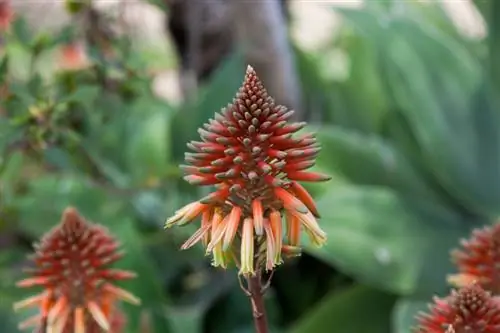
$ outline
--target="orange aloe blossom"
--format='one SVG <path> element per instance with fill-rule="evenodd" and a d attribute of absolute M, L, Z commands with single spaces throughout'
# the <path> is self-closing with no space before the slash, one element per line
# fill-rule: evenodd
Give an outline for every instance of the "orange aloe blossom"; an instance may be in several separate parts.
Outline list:
<path fill-rule="evenodd" d="M 119 252 L 119 244 L 104 227 L 85 221 L 74 208 L 68 208 L 64 211 L 61 223 L 47 233 L 35 247 L 36 251 L 33 257 L 34 265 L 29 277 L 18 282 L 19 287 L 39 286 L 43 289 L 41 293 L 14 304 L 16 310 L 29 307 L 37 307 L 40 313 L 20 324 L 21 329 L 32 327 L 44 332 L 61 333 L 97 333 L 102 332 L 121 333 L 125 318 L 117 306 L 118 301 L 123 300 L 137 305 L 140 301 L 128 292 L 112 284 L 114 281 L 133 278 L 135 273 L 107 267 L 121 258 L 123 253 Z"/>
<path fill-rule="evenodd" d="M 457 249 L 452 252 L 452 258 L 457 267 L 459 272 L 448 277 L 448 281 L 455 286 L 460 287 L 468 285 L 473 281 L 477 281 L 484 289 L 490 291 L 497 296 L 500 292 L 500 224 L 489 226 L 474 230 L 470 239 L 461 241 L 462 249 Z"/>
<path fill-rule="evenodd" d="M 293 113 L 283 106 L 277 105 L 269 95 L 252 67 L 248 66 L 243 83 L 232 102 L 215 115 L 198 131 L 202 141 L 191 141 L 187 146 L 194 152 L 185 154 L 186 165 L 181 166 L 186 175 L 184 179 L 193 185 L 215 186 L 215 191 L 198 201 L 190 203 L 176 212 L 166 223 L 166 228 L 176 225 L 185 225 L 201 215 L 201 227 L 183 244 L 182 249 L 186 249 L 201 241 L 208 252 L 212 254 L 214 266 L 226 267 L 233 259 L 243 275 L 253 275 L 262 269 L 271 270 L 282 261 L 282 254 L 300 254 L 300 232 L 305 231 L 315 245 L 320 246 L 326 242 L 326 234 L 319 226 L 317 220 L 319 216 L 313 198 L 298 181 L 327 181 L 330 177 L 321 174 L 305 171 L 315 164 L 315 158 L 321 150 L 314 134 L 295 134 L 307 124 L 305 122 L 288 122 Z M 286 221 L 286 238 L 283 240 L 283 217 Z"/>
<path fill-rule="evenodd" d="M 417 318 L 419 323 L 414 333 L 496 333 L 500 332 L 500 309 L 498 300 L 494 298 L 478 284 L 474 283 L 455 291 L 454 289 L 449 297 L 442 299 L 435 297 L 433 306 L 430 306 L 430 313 L 424 314 L 420 314 Z"/>

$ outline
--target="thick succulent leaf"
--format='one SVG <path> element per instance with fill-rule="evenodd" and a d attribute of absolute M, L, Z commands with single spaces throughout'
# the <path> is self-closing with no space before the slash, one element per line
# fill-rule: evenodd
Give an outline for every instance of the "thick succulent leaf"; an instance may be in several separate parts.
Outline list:
<path fill-rule="evenodd" d="M 339 172 L 355 183 L 365 185 L 382 185 L 396 189 L 407 195 L 424 197 L 428 199 L 440 200 L 433 191 L 426 186 L 425 179 L 402 153 L 388 141 L 374 135 L 368 135 L 334 126 L 324 126 L 317 132 L 325 152 L 318 157 L 318 164 L 333 173 Z"/>
<path fill-rule="evenodd" d="M 354 12 L 343 10 L 344 16 L 367 36 L 378 50 L 383 74 L 395 106 L 404 113 L 422 151 L 422 155 L 428 169 L 432 171 L 443 187 L 455 198 L 458 203 L 479 214 L 497 214 L 500 197 L 500 185 L 495 182 L 497 171 L 494 167 L 484 170 L 483 164 L 492 162 L 491 154 L 478 153 L 479 148 L 488 145 L 490 151 L 500 151 L 500 140 L 487 135 L 491 130 L 486 131 L 474 125 L 478 117 L 484 117 L 483 123 L 498 124 L 498 114 L 487 111 L 477 110 L 477 96 L 481 94 L 483 78 L 481 64 L 458 40 L 451 38 L 431 27 L 406 19 L 395 18 L 388 20 L 378 14 L 367 11 Z M 490 182 L 490 186 L 483 187 L 486 180 Z"/>
<path fill-rule="evenodd" d="M 134 176 L 136 182 L 144 184 L 147 183 L 153 183 L 163 177 L 167 171 L 170 157 L 171 142 L 170 129 L 170 114 L 161 109 L 159 105 L 155 112 L 143 116 L 143 122 L 138 122 L 133 133 L 131 133 L 131 140 L 127 147 L 127 153 L 129 169 Z"/>
<path fill-rule="evenodd" d="M 466 223 L 458 214 L 424 201 L 406 201 L 394 191 L 378 187 L 356 186 L 340 186 L 332 188 L 319 199 L 318 207 L 322 216 L 321 225 L 329 237 L 327 244 L 320 249 L 308 248 L 311 253 L 334 265 L 357 279 L 370 285 L 403 295 L 422 294 L 427 296 L 447 288 L 445 278 L 446 274 L 453 269 L 449 259 L 449 250 L 458 244 L 459 238 L 466 236 L 473 225 L 470 221 Z"/>
<path fill-rule="evenodd" d="M 392 315 L 392 332 L 397 333 L 407 333 L 411 331 L 411 329 L 415 327 L 417 323 L 415 318 L 418 313 L 423 311 L 427 311 L 428 305 L 430 302 L 430 300 L 421 300 L 409 298 L 400 298 L 397 302 L 394 308 Z"/>
<path fill-rule="evenodd" d="M 321 333 L 325 332 L 348 333 L 356 332 L 385 333 L 390 331 L 390 322 L 389 317 L 395 300 L 395 296 L 361 285 L 355 285 L 343 291 L 329 293 L 318 305 L 311 309 L 291 328 L 290 333 L 305 333 L 316 332 Z"/>

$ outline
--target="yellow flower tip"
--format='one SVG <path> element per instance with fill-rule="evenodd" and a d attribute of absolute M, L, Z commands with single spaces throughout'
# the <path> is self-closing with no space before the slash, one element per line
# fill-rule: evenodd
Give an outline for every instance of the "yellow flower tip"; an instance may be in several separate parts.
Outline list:
<path fill-rule="evenodd" d="M 176 211 L 176 213 L 165 222 L 165 229 L 172 227 L 174 225 L 180 225 L 178 226 L 184 225 L 192 221 L 207 209 L 208 205 L 203 204 L 197 201 L 188 204 L 180 209 Z"/>
<path fill-rule="evenodd" d="M 25 299 L 14 303 L 13 306 L 13 310 L 16 312 L 23 309 L 40 305 L 42 302 L 46 297 L 46 293 L 42 293 Z"/>
<path fill-rule="evenodd" d="M 134 305 L 139 305 L 141 304 L 141 300 L 131 293 L 121 288 L 115 286 L 109 283 L 107 283 L 104 287 L 104 291 L 108 293 L 114 297 L 117 298 Z"/>
<path fill-rule="evenodd" d="M 211 250 L 213 257 L 212 266 L 216 267 L 220 267 L 225 269 L 227 267 L 226 258 L 224 253 L 222 249 L 222 246 L 221 241 L 214 246 L 213 250 Z"/>
<path fill-rule="evenodd" d="M 110 329 L 110 323 L 107 317 L 101 308 L 98 304 L 92 301 L 91 301 L 87 303 L 87 308 L 95 322 L 107 333 Z"/>
<path fill-rule="evenodd" d="M 282 226 L 282 220 L 280 212 L 276 211 L 277 210 L 272 210 L 269 216 L 269 222 L 271 230 L 273 237 L 274 246 L 270 248 L 268 246 L 268 251 L 273 251 L 274 255 L 269 254 L 269 258 L 272 262 L 271 266 L 276 265 L 281 263 L 281 258 L 282 238 L 283 229 Z"/>
<path fill-rule="evenodd" d="M 60 317 L 60 316 L 68 306 L 68 301 L 66 297 L 62 296 L 56 302 L 53 306 L 48 313 L 47 320 L 49 324 L 49 325 L 53 325 Z"/>
<path fill-rule="evenodd" d="M 301 248 L 296 246 L 284 245 L 281 250 L 283 254 L 289 257 L 294 257 L 301 256 L 302 252 L 302 250 Z"/>
<path fill-rule="evenodd" d="M 240 272 L 243 274 L 254 274 L 254 227 L 252 218 L 246 218 L 243 222 L 242 234 L 241 249 L 241 267 Z"/>
<path fill-rule="evenodd" d="M 474 275 L 464 273 L 460 273 L 458 274 L 452 274 L 447 276 L 447 282 L 451 285 L 455 287 L 460 288 L 468 286 L 474 283 L 478 283 L 478 277 Z"/>
<path fill-rule="evenodd" d="M 29 328 L 35 327 L 39 326 L 39 324 L 42 320 L 42 316 L 39 314 L 30 317 L 18 324 L 18 329 L 21 331 L 23 331 Z"/>
<path fill-rule="evenodd" d="M 85 321 L 85 313 L 83 308 L 81 307 L 77 307 L 74 312 L 74 333 L 85 333 L 86 328 Z"/>

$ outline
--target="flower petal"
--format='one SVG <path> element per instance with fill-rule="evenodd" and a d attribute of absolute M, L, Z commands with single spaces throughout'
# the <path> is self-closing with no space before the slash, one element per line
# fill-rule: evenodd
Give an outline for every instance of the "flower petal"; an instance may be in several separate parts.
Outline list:
<path fill-rule="evenodd" d="M 110 329 L 110 324 L 108 319 L 101 309 L 98 304 L 93 301 L 91 301 L 87 303 L 87 308 L 89 311 L 92 317 L 99 326 L 105 331 L 109 331 Z"/>
<path fill-rule="evenodd" d="M 253 220 L 250 218 L 246 218 L 243 222 L 241 248 L 241 263 L 240 274 L 255 274 L 253 265 L 254 261 L 254 231 Z"/>
<path fill-rule="evenodd" d="M 181 247 L 181 250 L 187 250 L 198 242 L 205 236 L 209 234 L 208 232 L 211 228 L 211 224 L 206 224 L 198 229 Z"/>
<path fill-rule="evenodd" d="M 174 216 L 170 217 L 165 224 L 165 228 L 169 228 L 175 224 L 182 225 L 190 222 L 203 212 L 208 206 L 199 202 L 192 202 L 177 211 Z"/>
<path fill-rule="evenodd" d="M 299 218 L 293 214 L 288 210 L 286 210 L 285 215 L 286 215 L 287 229 L 287 234 L 288 244 L 293 245 L 291 246 L 296 246 L 300 245 L 301 227 L 300 229 L 301 225 Z"/>
<path fill-rule="evenodd" d="M 141 303 L 140 299 L 139 299 L 131 293 L 125 290 L 115 286 L 109 283 L 106 283 L 103 288 L 103 292 L 104 291 L 113 296 L 117 298 L 132 304 L 138 305 Z"/>
<path fill-rule="evenodd" d="M 294 211 L 289 211 L 291 215 L 300 220 L 306 231 L 311 238 L 314 245 L 318 246 L 322 246 L 326 241 L 326 234 L 319 226 L 314 216 L 310 212 L 307 214 L 301 214 Z M 293 245 L 295 244 L 290 244 Z"/>
<path fill-rule="evenodd" d="M 232 210 L 226 223 L 227 223 L 227 228 L 224 233 L 223 245 L 222 246 L 223 251 L 227 250 L 231 244 L 236 234 L 239 225 L 242 212 L 241 208 L 237 206 L 233 206 Z"/>
<path fill-rule="evenodd" d="M 265 219 L 264 222 L 264 227 L 266 235 L 266 270 L 271 270 L 274 268 L 277 255 L 277 246 L 276 241 L 269 219 Z"/>
<path fill-rule="evenodd" d="M 77 307 L 74 312 L 74 333 L 85 333 L 86 326 L 85 325 L 85 316 L 83 308 L 79 307 Z"/>
<path fill-rule="evenodd" d="M 62 296 L 61 296 L 50 310 L 47 317 L 48 325 L 53 325 L 53 323 L 57 320 L 59 316 L 68 305 L 68 301 L 66 297 Z"/>
<path fill-rule="evenodd" d="M 70 314 L 71 312 L 69 308 L 66 308 L 58 317 L 55 322 L 52 326 L 48 325 L 47 329 L 47 333 L 63 333 Z"/>
<path fill-rule="evenodd" d="M 205 210 L 202 215 L 201 223 L 201 227 L 203 228 L 208 226 L 208 229 L 212 228 L 211 227 L 212 220 L 212 216 L 213 212 L 210 210 Z M 208 244 L 210 240 L 210 233 L 208 232 L 206 232 L 203 237 L 202 243 L 205 248 Z"/>
<path fill-rule="evenodd" d="M 260 199 L 254 199 L 252 203 L 253 218 L 254 222 L 255 232 L 259 236 L 263 234 L 263 210 L 262 203 Z"/>
<path fill-rule="evenodd" d="M 229 215 L 223 218 L 223 216 L 219 213 L 215 212 L 212 221 L 212 227 L 211 240 L 207 247 L 207 252 L 211 252 L 218 243 L 221 243 L 221 241 L 224 235 L 228 225 L 227 220 L 229 219 Z"/>
<path fill-rule="evenodd" d="M 46 296 L 45 292 L 40 294 L 36 295 L 17 302 L 13 304 L 14 311 L 17 311 L 24 308 L 27 308 L 39 305 L 43 300 Z"/>
<path fill-rule="evenodd" d="M 274 187 L 274 192 L 278 199 L 282 201 L 285 208 L 291 210 L 295 210 L 300 213 L 305 214 L 309 211 L 305 205 L 298 199 L 296 197 L 286 190 L 280 187 L 276 187 L 275 189 Z"/>
<path fill-rule="evenodd" d="M 294 180 L 291 184 L 291 189 L 300 201 L 306 205 L 306 206 L 309 210 L 314 216 L 319 218 L 319 214 L 313 198 L 312 197 L 309 193 L 302 185 L 295 181 Z"/>
<path fill-rule="evenodd" d="M 272 210 L 269 216 L 269 220 L 274 238 L 275 244 L 275 253 L 274 264 L 276 265 L 280 264 L 282 260 L 281 257 L 281 251 L 283 236 L 282 220 L 280 212 L 275 210 Z"/>

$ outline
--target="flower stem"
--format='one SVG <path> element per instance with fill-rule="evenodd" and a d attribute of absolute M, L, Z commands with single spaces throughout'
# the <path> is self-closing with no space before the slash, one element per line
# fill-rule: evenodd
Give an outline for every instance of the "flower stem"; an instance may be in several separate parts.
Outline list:
<path fill-rule="evenodd" d="M 251 276 L 246 276 L 246 278 L 248 285 L 249 296 L 251 301 L 252 311 L 254 320 L 255 330 L 256 333 L 269 333 L 266 311 L 263 297 L 264 293 L 261 278 L 261 272 L 257 271 L 255 275 Z"/>

